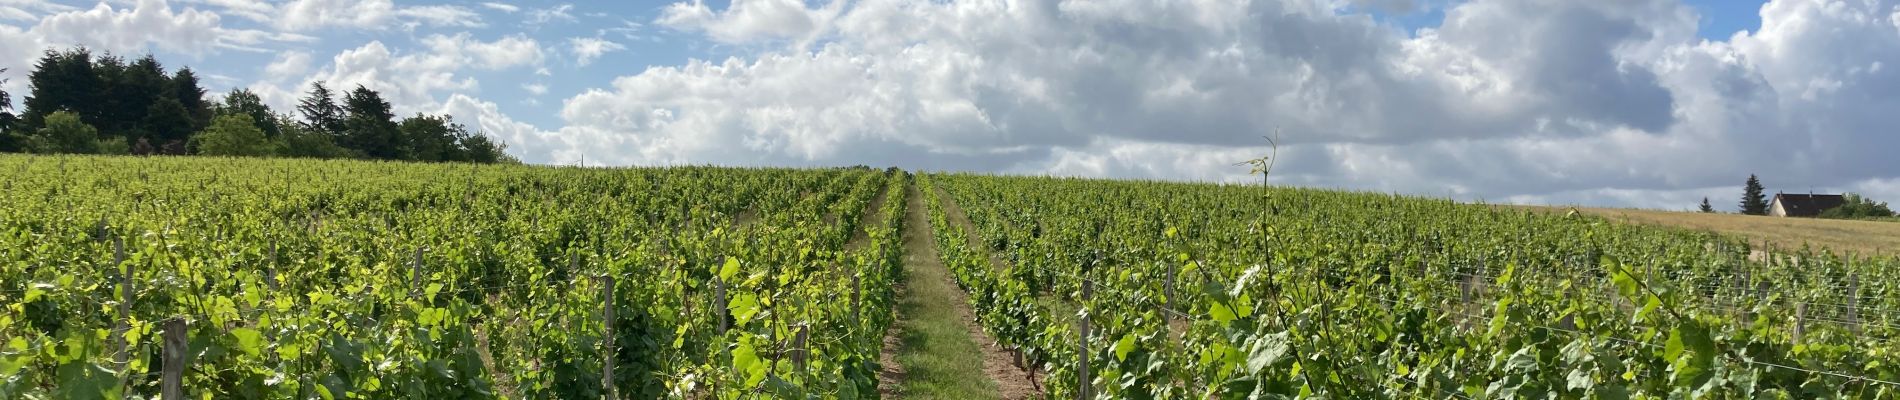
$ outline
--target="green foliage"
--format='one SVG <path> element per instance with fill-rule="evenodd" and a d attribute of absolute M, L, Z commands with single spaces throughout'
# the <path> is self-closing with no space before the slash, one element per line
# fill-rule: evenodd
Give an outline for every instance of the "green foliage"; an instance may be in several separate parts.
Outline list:
<path fill-rule="evenodd" d="M 342 125 L 344 129 L 339 143 L 344 147 L 376 159 L 407 159 L 409 151 L 404 144 L 401 130 L 393 120 L 394 116 L 391 110 L 391 105 L 376 92 L 359 85 L 345 97 L 343 107 L 345 114 Z"/>
<path fill-rule="evenodd" d="M 256 125 L 267 137 L 275 139 L 282 135 L 281 120 L 261 99 L 257 94 L 247 89 L 240 88 L 227 93 L 222 103 L 217 105 L 213 113 L 219 116 L 239 114 L 249 116 Z"/>
<path fill-rule="evenodd" d="M 1844 205 L 1823 211 L 1818 217 L 1837 219 L 1877 219 L 1894 217 L 1896 213 L 1884 202 L 1878 202 L 1855 193 L 1846 193 L 1844 197 Z"/>
<path fill-rule="evenodd" d="M 171 97 L 178 101 L 190 122 L 190 131 L 197 131 L 209 126 L 214 115 L 211 102 L 205 99 L 206 91 L 199 85 L 199 81 L 194 72 L 188 67 L 179 69 L 170 79 L 168 87 L 172 90 Z"/>
<path fill-rule="evenodd" d="M 41 128 L 27 140 L 29 151 L 36 153 L 67 153 L 90 154 L 99 152 L 98 132 L 95 128 L 83 122 L 76 113 L 62 111 L 53 113 L 45 117 L 45 127 Z"/>
<path fill-rule="evenodd" d="M 147 122 L 164 122 L 163 116 L 153 118 L 152 112 L 179 112 L 157 104 L 159 100 L 171 97 L 170 82 L 163 67 L 154 57 L 147 55 L 128 65 L 116 57 L 108 56 L 100 57 L 95 64 L 94 70 L 104 84 L 105 98 L 104 110 L 97 122 L 103 136 L 141 138 L 162 143 L 168 140 L 179 140 L 194 130 L 188 124 L 154 127 L 146 126 Z"/>
<path fill-rule="evenodd" d="M 95 70 L 91 52 L 83 47 L 65 51 L 47 50 L 37 62 L 28 78 L 32 93 L 23 103 L 25 111 L 22 115 L 25 130 L 33 131 L 45 126 L 45 120 L 48 115 L 60 111 L 72 111 L 89 124 L 96 124 L 102 119 L 105 111 L 106 83 Z"/>
<path fill-rule="evenodd" d="M 466 161 L 466 155 L 461 152 L 457 143 L 459 137 L 468 135 L 461 125 L 452 123 L 449 118 L 420 114 L 403 120 L 398 124 L 402 139 L 407 145 L 409 159 L 428 162 L 453 161 Z"/>
<path fill-rule="evenodd" d="M 1899 390 L 1885 377 L 1900 376 L 1900 330 L 1874 320 L 1900 304 L 1900 280 L 1891 274 L 1896 258 L 1845 257 L 1824 251 L 1777 252 L 1763 258 L 1740 239 L 1696 231 L 1622 225 L 1589 216 L 1570 217 L 1383 194 L 1284 189 L 1239 186 L 956 175 L 924 175 L 919 177 L 940 255 L 964 288 L 981 324 L 1005 347 L 1020 348 L 1033 370 L 1042 371 L 1048 398 L 1073 398 L 1078 391 L 1076 358 L 1088 357 L 1099 398 L 1889 398 Z M 1077 352 L 1076 319 L 1090 319 L 1089 353 Z M 1093 282 L 1093 299 L 1079 297 L 1083 278 Z"/>
<path fill-rule="evenodd" d="M 11 95 L 3 89 L 8 80 L 0 78 L 0 152 L 18 151 L 19 145 L 14 134 L 20 121 L 14 111 Z M 8 69 L 0 67 L 0 74 L 4 74 Z"/>
<path fill-rule="evenodd" d="M 274 145 L 256 125 L 250 116 L 241 114 L 219 116 L 208 129 L 193 137 L 193 144 L 198 154 L 217 156 L 247 156 L 252 157 L 272 155 L 277 153 Z"/>
<path fill-rule="evenodd" d="M 361 158 L 439 162 L 519 163 L 505 152 L 505 146 L 484 135 L 470 132 L 447 117 L 421 115 L 398 122 L 390 112 L 391 105 L 376 92 L 360 86 L 344 96 L 340 105 L 335 93 L 318 81 L 297 107 L 303 121 L 291 121 L 272 111 L 255 92 L 236 88 L 217 103 L 208 99 L 196 73 L 187 67 L 169 74 L 155 57 L 148 55 L 129 62 L 109 54 L 95 57 L 89 49 L 77 48 L 63 51 L 49 50 L 42 56 L 30 78 L 34 93 L 25 100 L 26 112 L 15 117 L 9 95 L 0 91 L 0 152 L 60 152 L 64 148 L 85 149 L 34 139 L 50 113 L 67 110 L 92 127 L 104 147 L 85 151 L 112 154 L 185 154 L 198 143 L 212 143 L 219 154 L 276 155 L 305 158 Z M 241 115 L 246 116 L 271 144 L 257 147 L 248 135 L 238 135 L 242 144 L 235 148 L 220 147 L 235 137 L 195 138 L 197 132 L 233 133 L 230 129 L 209 130 L 214 116 Z"/>
<path fill-rule="evenodd" d="M 309 130 L 304 126 L 279 116 L 277 125 L 280 129 L 280 133 L 275 139 L 280 156 L 300 158 L 354 158 L 358 156 L 336 144 L 333 140 L 334 136 L 328 133 Z"/>
<path fill-rule="evenodd" d="M 1747 215 L 1767 215 L 1769 205 L 1764 192 L 1764 188 L 1757 177 L 1751 174 L 1745 184 L 1740 207 L 1741 213 Z"/>
<path fill-rule="evenodd" d="M 1716 211 L 1712 206 L 1708 198 L 1705 196 L 1699 206 L 1698 211 L 1704 213 L 1715 213 Z"/>
<path fill-rule="evenodd" d="M 335 94 L 322 81 L 312 83 L 310 90 L 300 102 L 297 108 L 303 119 L 301 123 L 303 128 L 308 131 L 331 136 L 333 140 L 342 137 L 345 129 L 344 122 L 346 115 L 342 107 L 336 103 Z"/>
<path fill-rule="evenodd" d="M 131 144 L 123 137 L 111 137 L 98 140 L 97 154 L 110 155 L 126 155 L 131 153 Z"/>
<path fill-rule="evenodd" d="M 195 129 L 190 111 L 177 100 L 170 98 L 159 98 L 151 104 L 150 108 L 146 111 L 140 125 L 146 134 L 142 137 L 156 144 L 163 144 L 189 141 Z"/>
<path fill-rule="evenodd" d="M 184 372 L 186 398 L 602 398 L 604 370 L 611 359 L 619 398 L 860 398 L 877 393 L 877 361 L 890 317 L 902 206 L 877 210 L 881 225 L 858 226 L 879 190 L 901 192 L 908 180 L 876 170 L 679 168 L 589 169 L 273 159 L 2 155 L 0 169 L 13 174 L 0 199 L 0 250 L 0 271 L 0 398 L 157 398 L 161 320 L 184 318 L 193 366 Z M 123 321 L 133 363 L 122 366 L 113 361 L 116 326 Z M 729 304 L 715 307 L 711 278 L 724 273 Z M 861 284 L 862 310 L 841 299 L 856 276 Z M 226 115 L 213 126 L 255 129 L 242 115 Z M 613 297 L 605 299 L 601 276 L 615 277 Z M 794 364 L 794 348 L 809 357 Z"/>

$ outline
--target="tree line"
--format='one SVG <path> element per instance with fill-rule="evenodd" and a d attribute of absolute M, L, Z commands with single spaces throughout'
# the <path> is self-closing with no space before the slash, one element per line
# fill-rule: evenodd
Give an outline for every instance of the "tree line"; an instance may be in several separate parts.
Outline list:
<path fill-rule="evenodd" d="M 31 93 L 15 108 L 11 95 L 0 89 L 0 152 L 92 154 L 258 156 L 395 160 L 433 162 L 518 163 L 504 151 L 505 145 L 453 121 L 449 116 L 421 114 L 398 119 L 380 93 L 361 86 L 340 94 L 321 82 L 314 82 L 298 104 L 294 115 L 271 110 L 255 92 L 239 88 L 218 99 L 209 99 L 196 74 L 188 67 L 170 73 L 150 54 L 132 61 L 110 54 L 97 55 L 84 47 L 46 51 L 28 76 Z"/>
<path fill-rule="evenodd" d="M 1843 205 L 1825 210 L 1818 215 L 1819 218 L 1838 219 L 1883 219 L 1895 217 L 1896 213 L 1884 202 L 1879 202 L 1856 193 L 1845 193 L 1843 197 Z M 1743 193 L 1739 205 L 1740 213 L 1744 215 L 1768 215 L 1770 206 L 1764 187 L 1756 175 L 1751 174 L 1743 186 Z M 1705 213 L 1713 213 L 1717 212 L 1706 196 L 1698 206 L 1699 211 Z"/>

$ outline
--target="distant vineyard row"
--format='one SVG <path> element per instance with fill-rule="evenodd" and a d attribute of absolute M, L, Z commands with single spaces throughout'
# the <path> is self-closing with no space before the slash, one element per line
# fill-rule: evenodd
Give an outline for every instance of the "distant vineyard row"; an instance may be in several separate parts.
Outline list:
<path fill-rule="evenodd" d="M 921 176 L 940 249 L 990 333 L 1022 354 L 1042 374 L 1051 398 L 1074 398 L 1082 390 L 1107 398 L 1262 398 L 1320 396 L 1331 398 L 1892 398 L 1899 396 L 1900 262 L 1807 251 L 1750 259 L 1751 249 L 1741 240 L 1707 233 L 1614 224 L 1598 218 L 1544 214 L 1378 194 L 1211 185 L 955 175 Z"/>

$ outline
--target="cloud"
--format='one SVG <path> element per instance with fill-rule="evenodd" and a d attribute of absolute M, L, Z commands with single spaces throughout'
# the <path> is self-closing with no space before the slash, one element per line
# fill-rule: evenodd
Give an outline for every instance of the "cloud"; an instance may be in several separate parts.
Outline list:
<path fill-rule="evenodd" d="M 561 4 L 554 7 L 548 8 L 539 8 L 528 11 L 526 19 L 526 23 L 533 26 L 537 26 L 556 21 L 579 21 L 571 13 L 573 6 L 570 4 Z"/>
<path fill-rule="evenodd" d="M 581 38 L 577 37 L 568 39 L 570 52 L 574 54 L 578 65 L 585 66 L 606 53 L 625 49 L 624 45 L 600 38 Z"/>
<path fill-rule="evenodd" d="M 278 22 L 283 28 L 291 30 L 310 30 L 328 27 L 374 28 L 388 25 L 394 18 L 395 6 L 389 0 L 295 0 L 278 7 Z"/>
<path fill-rule="evenodd" d="M 1096 176 L 1236 181 L 1250 179 L 1232 163 L 1266 153 L 1261 135 L 1284 131 L 1279 183 L 1495 199 L 1582 200 L 1663 206 L 1733 185 L 1753 171 L 1772 182 L 1849 189 L 1892 180 L 1900 167 L 1891 109 L 1899 109 L 1900 26 L 1895 1 L 1839 2 L 1776 0 L 1762 7 L 1763 28 L 1719 42 L 1699 39 L 1694 9 L 1670 0 L 1602 2 L 1476 0 L 1447 6 L 1443 25 L 1405 33 L 1332 1 L 1170 2 L 1123 1 L 1034 3 L 868 0 L 813 8 L 795 1 L 740 1 L 720 11 L 696 1 L 670 4 L 656 23 L 728 44 L 783 43 L 748 56 L 646 69 L 566 100 L 560 137 L 572 147 L 527 156 L 531 159 L 579 158 L 614 164 L 720 163 L 794 165 L 894 164 L 907 167 Z"/>
<path fill-rule="evenodd" d="M 264 76 L 265 80 L 278 81 L 301 76 L 310 70 L 312 58 L 309 53 L 301 51 L 286 51 L 278 55 L 276 59 L 265 67 Z"/>
<path fill-rule="evenodd" d="M 308 57 L 295 52 L 280 55 L 279 60 L 266 67 L 266 75 L 273 78 L 258 82 L 252 88 L 273 108 L 287 110 L 313 82 L 324 82 L 335 91 L 348 91 L 359 85 L 380 92 L 400 115 L 430 111 L 441 107 L 445 95 L 475 95 L 482 89 L 479 80 L 470 75 L 469 71 L 500 71 L 518 69 L 539 68 L 545 58 L 538 42 L 523 35 L 511 35 L 488 41 L 477 39 L 467 32 L 453 35 L 431 35 L 419 39 L 420 49 L 393 48 L 379 40 L 339 52 L 322 68 L 292 81 L 275 78 L 295 74 L 289 71 L 300 70 Z"/>
<path fill-rule="evenodd" d="M 226 15 L 233 15 L 254 21 L 267 22 L 274 20 L 275 7 L 270 2 L 262 0 L 198 0 L 199 2 L 221 8 L 221 12 Z"/>
<path fill-rule="evenodd" d="M 497 2 L 484 2 L 480 4 L 485 8 L 486 8 L 507 13 L 514 13 L 520 11 L 520 7 L 509 4 Z"/>
<path fill-rule="evenodd" d="M 537 96 L 545 95 L 549 89 L 545 84 L 532 83 L 522 84 L 521 87 L 532 95 Z"/>
<path fill-rule="evenodd" d="M 476 68 L 492 70 L 541 65 L 544 58 L 539 42 L 524 35 L 517 34 L 504 37 L 491 42 L 485 42 L 473 39 L 471 35 L 465 32 L 454 35 L 432 35 L 421 40 L 424 45 L 430 47 L 435 57 L 440 57 L 457 62 L 471 63 Z"/>
<path fill-rule="evenodd" d="M 46 49 L 79 46 L 121 54 L 132 54 L 158 50 L 200 57 L 228 49 L 256 50 L 257 46 L 283 42 L 302 42 L 310 39 L 299 35 L 225 27 L 218 13 L 188 8 L 177 10 L 163 0 L 140 0 L 124 8 L 115 8 L 112 4 L 101 3 L 87 10 L 30 2 L 0 3 L 50 13 L 39 17 L 36 24 L 25 29 L 0 24 L 0 67 L 27 70 Z"/>
<path fill-rule="evenodd" d="M 807 39 L 818 31 L 844 7 L 844 1 L 832 1 L 829 6 L 818 9 L 807 9 L 802 2 L 795 0 L 734 0 L 726 10 L 715 12 L 701 1 L 696 0 L 691 3 L 675 3 L 665 7 L 656 22 L 675 29 L 704 32 L 714 40 L 729 43 L 742 43 L 760 40 L 783 39 Z"/>
<path fill-rule="evenodd" d="M 411 30 L 421 26 L 446 27 L 477 27 L 484 26 L 479 14 L 463 7 L 450 5 L 434 5 L 399 7 L 390 0 L 293 0 L 275 7 L 275 23 L 281 28 L 292 31 L 305 31 L 336 27 L 372 30 L 379 30 L 394 26 L 401 26 Z"/>
<path fill-rule="evenodd" d="M 397 10 L 396 15 L 414 20 L 406 24 L 412 29 L 420 25 L 425 25 L 441 27 L 451 27 L 472 28 L 485 26 L 479 14 L 469 9 L 463 7 L 446 5 L 430 5 L 405 8 Z"/>

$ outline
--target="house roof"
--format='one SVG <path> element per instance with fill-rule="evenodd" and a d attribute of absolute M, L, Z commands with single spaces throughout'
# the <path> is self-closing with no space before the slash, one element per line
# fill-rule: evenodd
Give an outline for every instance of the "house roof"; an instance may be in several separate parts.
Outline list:
<path fill-rule="evenodd" d="M 1786 215 L 1791 216 L 1814 217 L 1826 210 L 1844 205 L 1845 201 L 1843 195 L 1833 194 L 1777 194 L 1773 201 L 1782 205 Z"/>

